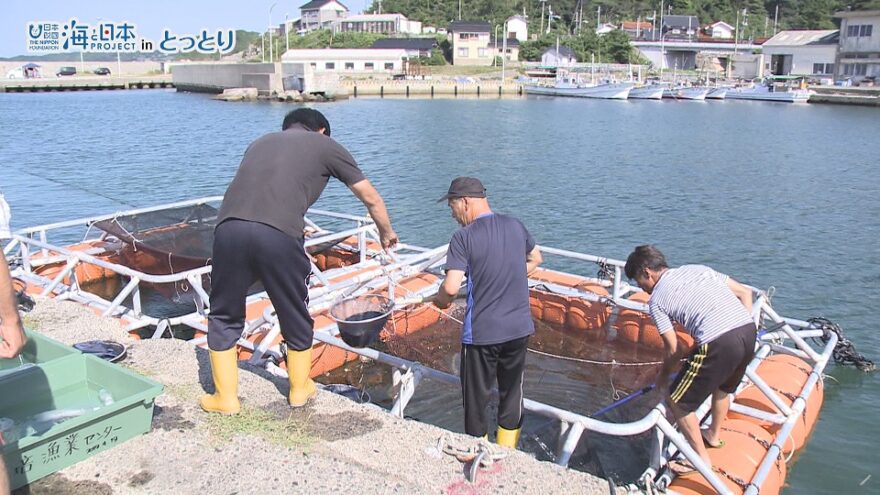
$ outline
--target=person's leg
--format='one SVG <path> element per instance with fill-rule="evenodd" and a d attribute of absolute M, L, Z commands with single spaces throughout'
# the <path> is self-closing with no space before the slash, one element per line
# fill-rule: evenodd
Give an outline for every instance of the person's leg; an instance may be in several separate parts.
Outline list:
<path fill-rule="evenodd" d="M 524 372 L 528 341 L 527 337 L 502 344 L 497 366 L 497 374 L 499 393 L 497 444 L 516 449 L 523 417 L 523 386 Z"/>
<path fill-rule="evenodd" d="M 10 488 L 11 484 L 8 475 L 6 464 L 1 458 L 0 461 L 0 495 L 9 495 L 11 491 Z"/>
<path fill-rule="evenodd" d="M 240 337 L 244 326 L 247 291 L 253 280 L 249 257 L 250 231 L 250 222 L 230 220 L 220 224 L 215 230 L 212 259 L 210 313 L 208 319 L 208 343 L 212 377 L 215 388 L 215 394 L 203 396 L 200 400 L 200 405 L 204 411 L 226 414 L 235 414 L 241 409 L 237 394 L 238 376 L 236 343 Z"/>
<path fill-rule="evenodd" d="M 690 445 L 705 462 L 711 466 L 711 461 L 704 446 L 700 428 L 700 424 L 695 412 L 699 407 L 712 392 L 711 385 L 712 370 L 714 362 L 710 358 L 710 344 L 703 344 L 695 347 L 691 352 L 685 365 L 670 386 L 668 403 L 670 411 L 681 431 Z"/>
<path fill-rule="evenodd" d="M 708 466 L 712 467 L 712 462 L 704 445 L 699 422 L 696 413 L 683 410 L 673 403 L 671 403 L 670 408 L 680 430 L 690 445 Z"/>
<path fill-rule="evenodd" d="M 707 431 L 702 433 L 705 442 L 711 447 L 721 447 L 720 436 L 721 426 L 728 413 L 730 402 L 728 393 L 720 389 L 714 391 L 712 395 L 712 409 L 711 407 L 712 420 L 711 424 Z"/>
<path fill-rule="evenodd" d="M 464 412 L 465 433 L 479 438 L 487 435 L 488 429 L 486 417 L 486 410 L 495 378 L 495 371 L 497 357 L 493 351 L 494 346 L 478 346 L 466 344 L 462 344 L 460 374 Z"/>
<path fill-rule="evenodd" d="M 208 317 L 208 333 L 207 340 L 209 348 L 213 351 L 225 351 L 234 347 L 244 329 L 247 292 L 254 279 L 249 256 L 251 239 L 250 222 L 238 220 L 228 220 L 216 227 L 214 237 L 212 259 L 210 305 L 210 313 Z"/>
<path fill-rule="evenodd" d="M 722 342 L 729 351 L 725 352 L 728 360 L 737 364 L 733 370 L 713 393 L 712 416 L 712 423 L 709 429 L 704 434 L 705 440 L 710 446 L 715 447 L 721 446 L 720 438 L 721 426 L 727 416 L 730 405 L 730 399 L 729 395 L 735 392 L 745 374 L 746 370 L 754 355 L 757 336 L 757 330 L 753 323 L 730 331 L 729 337 Z"/>
<path fill-rule="evenodd" d="M 293 238 L 269 226 L 262 225 L 258 227 L 260 241 L 256 250 L 255 264 L 256 270 L 266 289 L 276 313 L 283 338 L 287 345 L 287 364 L 290 388 L 288 399 L 289 404 L 294 407 L 303 407 L 318 389 L 310 377 L 311 365 L 311 351 L 313 336 L 313 321 L 308 310 L 308 279 L 311 273 L 310 261 L 304 249 L 302 238 Z"/>

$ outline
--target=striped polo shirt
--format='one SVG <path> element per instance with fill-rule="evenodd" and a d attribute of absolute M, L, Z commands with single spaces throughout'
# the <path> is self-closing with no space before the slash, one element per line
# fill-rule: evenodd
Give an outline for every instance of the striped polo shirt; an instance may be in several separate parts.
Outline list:
<path fill-rule="evenodd" d="M 648 302 L 649 311 L 660 333 L 665 333 L 673 329 L 673 321 L 680 323 L 695 340 L 698 345 L 709 343 L 728 331 L 753 322 L 752 318 L 742 303 L 727 285 L 728 276 L 702 265 L 685 265 L 665 271 L 655 286 Z"/>

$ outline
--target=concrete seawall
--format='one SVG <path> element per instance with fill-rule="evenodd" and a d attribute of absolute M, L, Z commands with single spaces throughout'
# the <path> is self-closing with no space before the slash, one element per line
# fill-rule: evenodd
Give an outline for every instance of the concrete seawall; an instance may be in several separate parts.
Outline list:
<path fill-rule="evenodd" d="M 353 97 L 451 97 L 466 96 L 487 97 L 520 96 L 524 94 L 522 85 L 507 80 L 503 83 L 499 80 L 480 80 L 473 82 L 462 83 L 450 80 L 350 80 L 342 82 L 342 87 L 346 89 L 349 95 Z"/>
<path fill-rule="evenodd" d="M 880 87 L 830 87 L 815 87 L 809 88 L 815 92 L 809 99 L 809 103 L 819 103 L 849 105 L 870 106 L 880 107 Z"/>

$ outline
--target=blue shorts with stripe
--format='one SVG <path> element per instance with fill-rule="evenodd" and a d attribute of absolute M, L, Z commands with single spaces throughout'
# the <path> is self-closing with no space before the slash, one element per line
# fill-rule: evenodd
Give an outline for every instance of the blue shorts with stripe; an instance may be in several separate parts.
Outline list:
<path fill-rule="evenodd" d="M 712 341 L 695 347 L 691 352 L 686 363 L 670 387 L 670 399 L 685 414 L 693 412 L 716 390 L 733 393 L 744 376 L 746 368 L 754 355 L 757 330 L 754 324 L 750 323 L 724 333 Z"/>

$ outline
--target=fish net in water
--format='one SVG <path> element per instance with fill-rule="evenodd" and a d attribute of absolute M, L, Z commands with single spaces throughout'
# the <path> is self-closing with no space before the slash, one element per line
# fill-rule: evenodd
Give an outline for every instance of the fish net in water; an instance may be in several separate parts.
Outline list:
<path fill-rule="evenodd" d="M 585 339 L 582 331 L 535 321 L 536 332 L 530 339 L 524 378 L 525 397 L 589 417 L 652 383 L 658 372 L 662 351 L 617 339 L 614 328 L 607 328 L 602 339 Z M 386 324 L 387 339 L 372 346 L 393 355 L 451 374 L 459 375 L 461 345 L 460 340 L 464 307 L 455 306 L 434 324 L 425 328 L 409 324 L 405 314 Z M 629 437 L 613 437 L 588 431 L 584 433 L 568 466 L 622 483 L 635 482 L 649 463 L 653 436 L 651 432 Z M 455 431 L 463 431 L 463 414 L 459 387 L 423 379 L 405 412 L 409 417 Z M 325 382 L 342 382 L 368 390 L 377 403 L 390 408 L 394 396 L 390 368 L 373 362 L 359 361 L 348 364 L 324 377 Z M 560 424 L 558 420 L 525 411 L 520 448 L 541 460 L 555 461 L 559 452 Z M 645 416 L 656 404 L 661 396 L 654 392 L 642 394 L 596 418 L 603 421 L 620 424 L 635 421 Z M 490 424 L 494 424 L 497 413 L 497 398 L 493 398 L 487 411 Z"/>
<path fill-rule="evenodd" d="M 123 215 L 96 222 L 94 226 L 116 237 L 130 246 L 133 252 L 141 252 L 141 256 L 131 254 L 128 265 L 145 273 L 160 274 L 177 273 L 209 264 L 212 256 L 213 234 L 217 216 L 217 209 L 205 203 L 142 213 Z"/>

